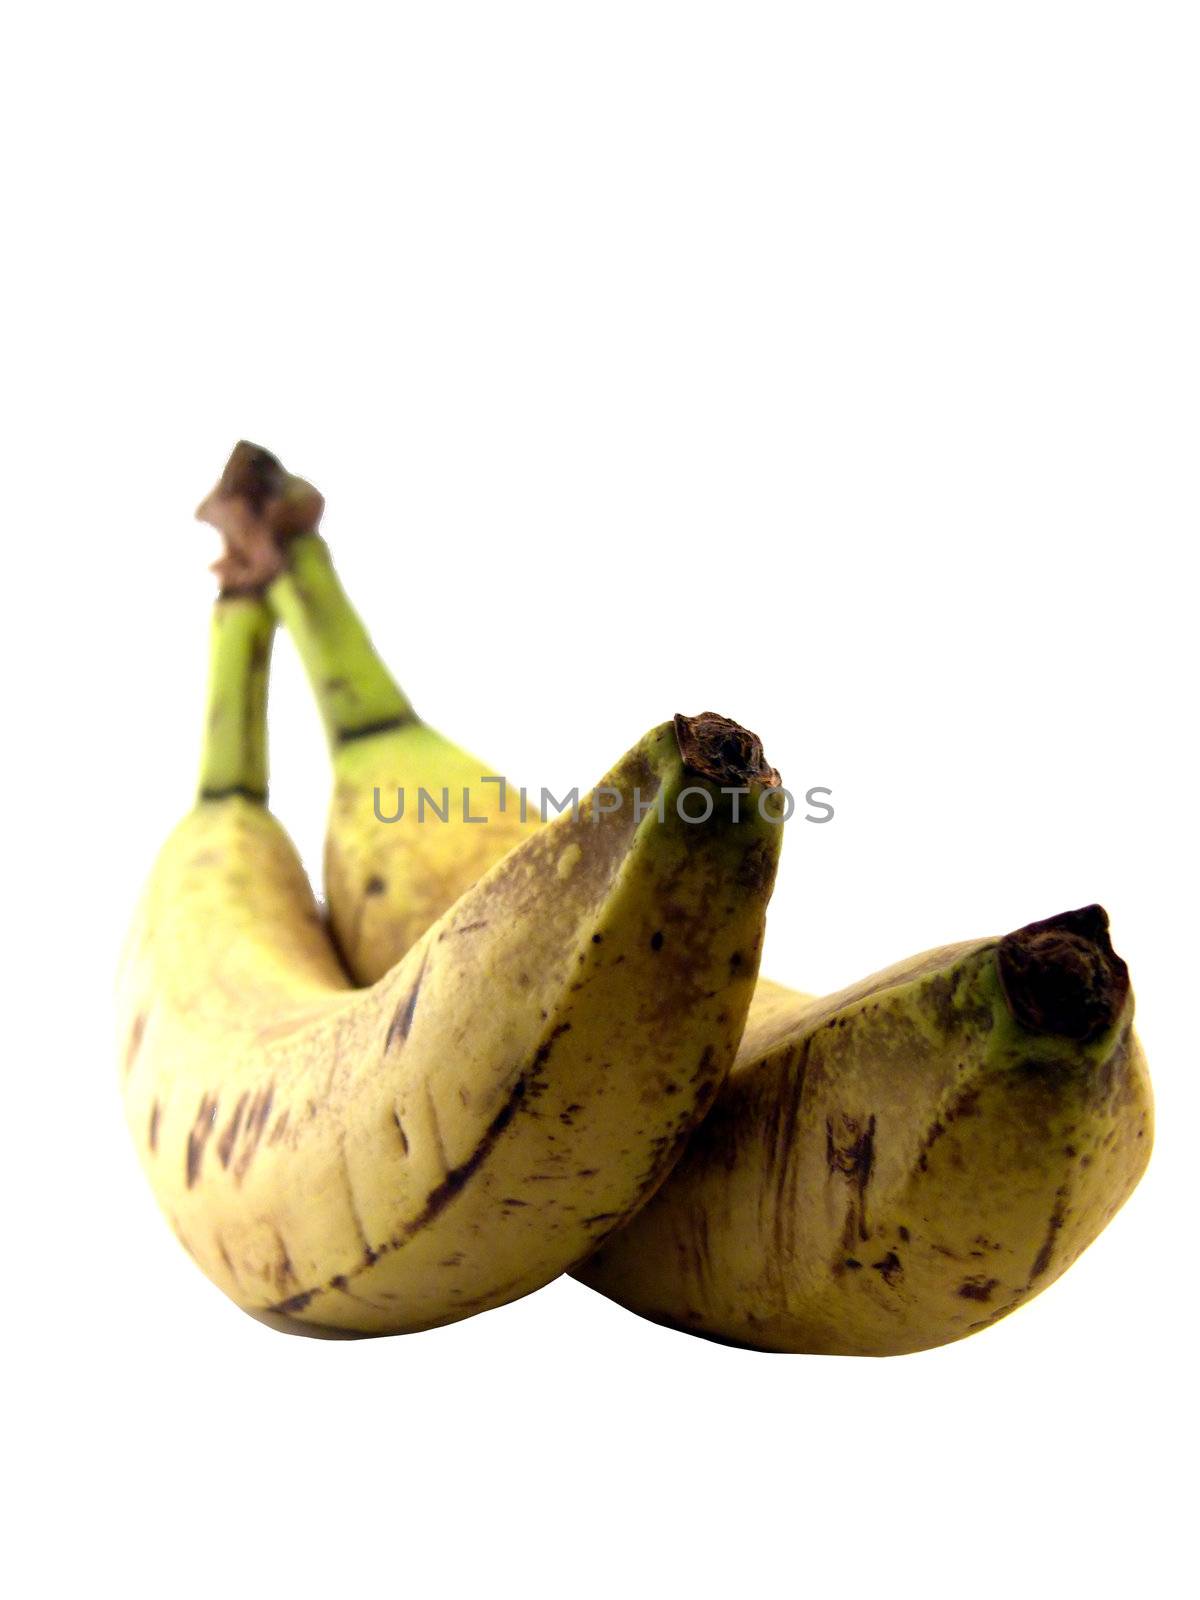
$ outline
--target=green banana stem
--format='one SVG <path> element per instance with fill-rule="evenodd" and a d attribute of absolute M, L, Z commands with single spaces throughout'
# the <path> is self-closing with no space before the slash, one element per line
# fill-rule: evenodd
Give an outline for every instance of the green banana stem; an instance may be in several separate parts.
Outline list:
<path fill-rule="evenodd" d="M 261 597 L 235 593 L 218 597 L 212 617 L 208 694 L 198 799 L 206 802 L 236 794 L 264 804 L 267 798 L 268 772 L 266 710 L 270 656 L 276 625 L 275 616 Z"/>
<path fill-rule="evenodd" d="M 331 748 L 353 740 L 417 721 L 415 710 L 376 651 L 363 624 L 349 600 L 332 565 L 326 543 L 313 531 L 292 537 L 286 545 L 287 567 L 266 591 L 270 604 L 293 638 L 314 691 Z"/>

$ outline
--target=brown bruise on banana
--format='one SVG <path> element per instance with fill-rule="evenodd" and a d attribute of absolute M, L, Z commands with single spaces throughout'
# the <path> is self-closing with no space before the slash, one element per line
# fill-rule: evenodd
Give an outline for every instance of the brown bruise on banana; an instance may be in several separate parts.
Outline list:
<path fill-rule="evenodd" d="M 217 1152 L 223 1168 L 229 1168 L 238 1136 L 241 1129 L 243 1115 L 250 1096 L 248 1091 L 243 1091 L 236 1101 L 231 1117 L 218 1141 Z"/>
<path fill-rule="evenodd" d="M 256 1020 L 224 1030 L 222 1051 L 190 1045 L 186 1011 L 215 1005 L 211 985 L 187 969 L 195 992 L 179 995 L 183 1018 L 160 1014 L 127 1079 L 127 1108 L 156 1188 L 202 1268 L 241 1304 L 331 1326 L 377 1332 L 437 1325 L 528 1291 L 584 1256 L 656 1189 L 711 1101 L 733 1057 L 755 975 L 779 832 L 755 826 L 701 846 L 695 828 L 636 833 L 630 809 L 601 821 L 548 825 L 492 872 L 372 991 L 351 992 L 326 946 L 295 854 L 265 812 L 232 799 L 195 826 L 168 900 L 187 902 L 192 878 L 235 884 L 248 938 L 265 922 L 286 931 L 285 945 L 256 971 Z M 664 755 L 638 748 L 606 779 L 649 796 L 662 776 Z M 135 962 L 126 1015 L 146 1010 L 154 982 Z M 311 1000 L 287 992 L 297 967 L 312 973 Z M 151 905 L 150 925 L 169 944 L 171 920 Z M 174 938 L 210 916 L 200 898 Z M 506 997 L 507 1016 L 493 1017 L 488 994 Z M 463 994 L 475 995 L 463 1034 Z"/>
<path fill-rule="evenodd" d="M 141 1012 L 136 1015 L 130 1028 L 123 1059 L 123 1070 L 126 1077 L 133 1068 L 145 1034 L 148 1018 L 146 1012 Z"/>
<path fill-rule="evenodd" d="M 194 1122 L 188 1134 L 185 1149 L 185 1180 L 187 1188 L 192 1188 L 199 1180 L 205 1149 L 216 1125 L 218 1103 L 215 1097 L 210 1099 L 206 1092 L 201 1098 Z"/>
<path fill-rule="evenodd" d="M 994 1323 L 1055 1280 L 1102 1229 L 1138 1182 L 1152 1139 L 1152 1103 L 1143 1059 L 1132 1030 L 1132 1002 L 1120 963 L 1116 1022 L 1087 1043 L 1033 1034 L 1012 1020 L 1001 998 L 994 941 L 936 951 L 821 1003 L 764 984 L 751 1010 L 746 1036 L 727 1085 L 666 1186 L 625 1232 L 610 1239 L 576 1276 L 647 1316 L 733 1343 L 761 1348 L 856 1354 L 902 1353 L 955 1339 Z M 1077 1014 L 1085 1031 L 1096 1010 L 1086 994 Z"/>
<path fill-rule="evenodd" d="M 407 997 L 394 1013 L 388 1031 L 385 1042 L 385 1052 L 406 1041 L 412 1026 L 428 959 L 428 952 L 426 952 L 414 983 Z"/>

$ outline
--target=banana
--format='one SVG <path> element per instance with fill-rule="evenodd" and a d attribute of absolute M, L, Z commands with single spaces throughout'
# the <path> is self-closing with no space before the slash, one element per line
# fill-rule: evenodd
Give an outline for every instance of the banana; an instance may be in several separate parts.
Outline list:
<path fill-rule="evenodd" d="M 539 823 L 536 809 L 523 808 L 505 783 L 474 758 L 423 722 L 380 659 L 341 586 L 317 528 L 324 503 L 311 484 L 286 473 L 275 457 L 244 440 L 236 447 L 217 486 L 196 513 L 221 531 L 228 548 L 217 569 L 224 583 L 265 590 L 276 615 L 286 624 L 315 691 L 331 752 L 334 781 L 324 867 L 331 933 L 347 967 L 358 983 L 369 984 L 383 976 L 449 906 Z"/>
<path fill-rule="evenodd" d="M 991 939 L 934 950 L 820 1001 L 760 982 L 737 1060 L 723 1091 L 666 1184 L 644 1210 L 574 1273 L 582 1282 L 644 1316 L 690 1332 L 764 1350 L 878 1356 L 911 1352 L 962 1338 L 999 1320 L 1052 1283 L 1100 1232 L 1138 1183 L 1150 1156 L 1154 1108 L 1143 1054 L 1132 1029 L 1133 1001 L 1125 965 L 1113 952 L 1102 907 L 1091 906 Z"/>
<path fill-rule="evenodd" d="M 121 1078 L 127 1122 L 157 1201 L 201 1269 L 240 1306 L 361 1332 L 411 1331 L 451 1321 L 529 1293 L 583 1257 L 654 1191 L 729 1069 L 749 1004 L 780 843 L 777 782 L 753 736 L 698 718 L 655 727 L 608 774 L 595 797 L 531 835 L 457 901 L 372 988 L 350 988 L 290 839 L 266 808 L 265 685 L 274 618 L 254 592 L 219 598 L 214 617 L 206 750 L 199 799 L 162 848 L 134 920 L 119 980 Z M 224 581 L 256 591 L 265 577 L 253 558 L 228 556 Z M 713 798 L 707 821 L 685 822 L 677 802 L 687 788 Z M 734 821 L 720 785 L 743 784 L 753 797 Z M 285 518 L 287 505 L 267 494 L 254 517 Z"/>

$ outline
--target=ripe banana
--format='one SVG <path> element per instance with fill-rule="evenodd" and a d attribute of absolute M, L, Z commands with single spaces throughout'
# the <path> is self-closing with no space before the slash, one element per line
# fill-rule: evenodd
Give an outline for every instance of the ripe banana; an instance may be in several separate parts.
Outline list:
<path fill-rule="evenodd" d="M 994 940 L 932 952 L 822 1001 L 760 981 L 732 1075 L 673 1175 L 630 1226 L 617 1232 L 575 1275 L 634 1309 L 695 1332 L 770 1349 L 887 1354 L 935 1345 L 987 1326 L 1053 1281 L 1105 1225 L 1137 1183 L 1151 1152 L 1152 1106 L 1144 1059 L 1131 1029 L 1127 974 L 1110 947 L 1104 913 L 1091 908 Z M 296 631 L 319 698 L 330 695 L 320 663 L 336 655 L 350 667 L 335 691 L 351 695 L 357 682 L 400 698 L 332 572 L 325 545 L 290 528 L 275 537 L 273 603 Z M 330 861 L 353 860 L 354 871 L 329 875 L 330 906 L 345 926 L 358 927 L 385 855 L 389 889 L 400 901 L 423 868 L 412 852 L 398 860 L 347 771 L 331 822 Z M 378 966 L 400 953 L 399 920 L 378 918 L 369 960 Z M 284 561 L 286 552 L 319 583 L 322 605 L 298 603 Z M 1070 1011 L 1095 990 L 1107 1025 L 1082 1037 Z M 453 882 L 455 832 L 445 831 L 437 871 Z M 1049 1018 L 1028 1006 L 1039 985 L 1052 1004 Z M 436 764 L 423 770 L 422 781 L 444 782 Z M 1022 980 L 1011 966 L 1033 953 Z M 475 832 L 480 847 L 498 836 Z"/>
<path fill-rule="evenodd" d="M 992 1324 L 1052 1283 L 1099 1233 L 1135 1187 L 1148 1161 L 1153 1134 L 1151 1091 L 1142 1051 L 1132 1031 L 1133 1001 L 1125 965 L 1111 949 L 1104 910 L 1094 906 L 1022 928 L 1006 937 L 934 950 L 820 1001 L 760 982 L 737 1061 L 724 1089 L 666 1184 L 643 1212 L 574 1273 L 582 1281 L 637 1313 L 691 1332 L 768 1350 L 859 1355 L 894 1355 L 946 1343 Z"/>
<path fill-rule="evenodd" d="M 225 583 L 266 590 L 275 613 L 286 623 L 316 694 L 331 751 L 334 781 L 324 867 L 331 933 L 355 981 L 368 985 L 383 976 L 449 906 L 539 823 L 535 808 L 523 821 L 516 796 L 481 763 L 423 722 L 380 659 L 339 581 L 317 529 L 324 503 L 312 486 L 286 472 L 271 454 L 244 441 L 235 448 L 220 482 L 196 514 L 222 531 L 228 549 L 217 570 Z"/>
<path fill-rule="evenodd" d="M 206 747 L 199 801 L 162 848 L 135 919 L 120 980 L 120 1043 L 126 1116 L 148 1178 L 176 1233 L 208 1276 L 238 1303 L 320 1324 L 375 1333 L 439 1325 L 529 1293 L 583 1257 L 658 1186 L 729 1067 L 745 1020 L 781 838 L 772 789 L 779 782 L 752 736 L 696 718 L 654 728 L 605 777 L 599 814 L 586 802 L 526 839 L 428 929 L 400 964 L 367 990 L 350 989 L 290 840 L 265 807 L 265 681 L 274 619 L 254 594 L 228 594 L 216 603 Z M 264 521 L 287 519 L 288 495 L 264 494 L 246 513 L 247 543 L 225 558 L 225 583 L 256 590 L 264 579 L 253 553 Z M 714 797 L 708 821 L 684 822 L 676 804 L 685 787 Z M 734 822 L 720 785 L 744 784 L 752 796 Z"/>

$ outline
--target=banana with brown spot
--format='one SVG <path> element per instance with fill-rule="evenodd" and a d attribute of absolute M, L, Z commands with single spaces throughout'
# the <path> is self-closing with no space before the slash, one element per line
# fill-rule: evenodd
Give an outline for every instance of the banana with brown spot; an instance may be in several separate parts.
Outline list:
<path fill-rule="evenodd" d="M 200 801 L 164 846 L 138 911 L 122 970 L 120 1043 L 126 1116 L 149 1181 L 178 1235 L 206 1274 L 239 1304 L 362 1332 L 406 1331 L 446 1322 L 529 1293 L 578 1261 L 654 1192 L 727 1072 L 745 1021 L 782 831 L 753 801 L 776 781 L 751 739 L 741 775 L 752 796 L 734 823 L 717 774 L 685 763 L 674 724 L 654 728 L 605 778 L 607 808 L 595 820 L 587 802 L 536 833 L 480 879 L 372 989 L 350 989 L 290 840 L 265 807 L 264 684 L 272 617 L 258 598 L 222 598 L 216 609 L 209 725 Z M 683 787 L 700 787 L 715 799 L 707 822 L 684 823 L 674 805 Z"/>
<path fill-rule="evenodd" d="M 935 950 L 821 1001 L 760 982 L 733 1072 L 671 1177 L 646 1208 L 575 1272 L 582 1281 L 640 1314 L 698 1334 L 767 1350 L 856 1355 L 904 1354 L 958 1339 L 994 1323 L 1052 1283 L 1097 1236 L 1138 1183 L 1150 1155 L 1154 1111 L 1144 1057 L 1132 1030 L 1133 1002 L 1125 966 L 1112 950 L 1103 909 L 1090 907 L 989 940 Z"/>

